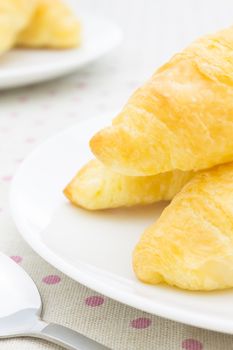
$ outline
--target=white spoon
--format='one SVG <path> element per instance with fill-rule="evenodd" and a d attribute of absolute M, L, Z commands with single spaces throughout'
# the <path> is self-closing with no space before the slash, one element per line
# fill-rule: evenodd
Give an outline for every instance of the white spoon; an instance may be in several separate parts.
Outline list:
<path fill-rule="evenodd" d="M 27 273 L 8 257 L 0 253 L 0 338 L 19 337 L 29 336 L 30 337 L 42 338 L 71 350 L 107 350 L 108 348 L 74 331 L 63 326 L 51 323 L 49 324 L 41 320 L 40 316 L 42 308 L 42 302 L 37 287 Z"/>

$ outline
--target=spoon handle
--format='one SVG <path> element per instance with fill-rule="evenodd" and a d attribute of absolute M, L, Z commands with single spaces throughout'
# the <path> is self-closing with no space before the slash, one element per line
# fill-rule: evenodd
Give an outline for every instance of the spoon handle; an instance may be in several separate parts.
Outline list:
<path fill-rule="evenodd" d="M 70 350 L 108 350 L 110 349 L 85 336 L 75 331 L 64 326 L 52 323 L 47 324 L 46 322 L 40 320 L 40 327 L 36 327 L 32 333 L 30 334 L 31 336 L 44 339 Z"/>

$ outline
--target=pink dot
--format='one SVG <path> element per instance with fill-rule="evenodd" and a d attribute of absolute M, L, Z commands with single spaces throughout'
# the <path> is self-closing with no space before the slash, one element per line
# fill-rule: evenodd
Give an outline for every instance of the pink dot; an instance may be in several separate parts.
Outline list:
<path fill-rule="evenodd" d="M 21 263 L 22 259 L 22 257 L 20 256 L 11 256 L 10 258 L 17 263 Z"/>
<path fill-rule="evenodd" d="M 10 182 L 12 180 L 12 176 L 8 175 L 5 176 L 4 177 L 3 175 L 2 180 L 6 182 Z"/>
<path fill-rule="evenodd" d="M 23 162 L 24 159 L 20 158 L 16 159 L 15 160 L 16 163 L 19 163 Z"/>
<path fill-rule="evenodd" d="M 203 348 L 203 347 L 202 343 L 197 340 L 193 339 L 185 339 L 182 343 L 182 349 L 189 350 L 202 350 Z"/>
<path fill-rule="evenodd" d="M 1 127 L 0 130 L 1 133 L 7 133 L 11 130 L 9 128 L 5 127 Z"/>
<path fill-rule="evenodd" d="M 51 284 L 56 284 L 60 282 L 61 280 L 61 278 L 57 275 L 49 275 L 44 277 L 43 277 L 42 281 L 45 283 L 50 285 Z"/>
<path fill-rule="evenodd" d="M 139 318 L 132 320 L 130 323 L 130 324 L 132 328 L 141 329 L 148 328 L 151 324 L 152 323 L 151 319 L 147 318 Z"/>
<path fill-rule="evenodd" d="M 18 117 L 18 112 L 14 111 L 10 113 L 10 117 L 14 118 Z"/>
<path fill-rule="evenodd" d="M 79 102 L 80 100 L 80 98 L 78 97 L 74 97 L 73 100 L 75 102 Z"/>
<path fill-rule="evenodd" d="M 30 143 L 30 144 L 35 142 L 35 139 L 30 137 L 26 139 L 25 142 Z"/>
<path fill-rule="evenodd" d="M 53 96 L 55 96 L 57 92 L 55 92 L 57 91 L 52 89 L 48 91 L 48 95 Z"/>
<path fill-rule="evenodd" d="M 24 103 L 28 101 L 29 100 L 28 96 L 24 95 L 25 96 L 20 96 L 19 98 L 19 102 Z"/>
<path fill-rule="evenodd" d="M 85 89 L 87 86 L 88 85 L 84 82 L 79 82 L 75 87 L 78 89 Z"/>
<path fill-rule="evenodd" d="M 52 107 L 51 106 L 50 104 L 43 104 L 41 107 L 42 109 L 47 110 Z"/>
<path fill-rule="evenodd" d="M 89 296 L 91 297 L 87 297 L 85 300 L 86 305 L 93 307 L 99 306 L 103 304 L 104 302 L 104 298 L 100 296 Z"/>

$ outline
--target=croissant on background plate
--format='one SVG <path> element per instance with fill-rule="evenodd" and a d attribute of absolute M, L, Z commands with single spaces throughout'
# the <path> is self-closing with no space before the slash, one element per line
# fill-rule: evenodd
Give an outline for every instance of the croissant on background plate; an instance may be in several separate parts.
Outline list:
<path fill-rule="evenodd" d="M 0 0 L 0 55 L 15 46 L 34 47 L 44 47 L 61 49 L 62 48 L 70 48 L 79 46 L 81 41 L 81 26 L 79 21 L 68 6 L 60 0 Z"/>
<path fill-rule="evenodd" d="M 75 15 L 69 7 L 63 2 L 59 0 L 38 0 L 38 5 L 34 14 L 29 24 L 19 35 L 17 39 L 17 46 L 36 47 L 63 48 L 70 48 L 79 46 L 81 39 L 81 26 Z"/>
<path fill-rule="evenodd" d="M 4 53 L 14 46 L 17 39 L 18 33 L 24 29 L 29 23 L 36 8 L 38 0 L 0 0 L 0 29 L 1 27 L 0 34 L 0 54 Z"/>

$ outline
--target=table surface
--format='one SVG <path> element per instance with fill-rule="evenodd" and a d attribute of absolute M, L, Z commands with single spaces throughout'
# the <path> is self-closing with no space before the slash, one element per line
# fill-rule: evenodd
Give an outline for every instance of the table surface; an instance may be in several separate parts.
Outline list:
<path fill-rule="evenodd" d="M 114 19 L 121 25 L 125 33 L 124 40 L 119 48 L 104 58 L 80 71 L 67 77 L 47 83 L 24 88 L 0 92 L 0 242 L 1 250 L 10 256 L 26 270 L 36 282 L 42 297 L 44 306 L 43 316 L 46 321 L 61 323 L 97 340 L 113 349 L 124 350 L 180 350 L 224 350 L 233 349 L 233 337 L 169 321 L 126 306 L 103 296 L 73 281 L 49 265 L 33 252 L 21 238 L 11 218 L 8 203 L 8 196 L 11 180 L 21 161 L 39 144 L 52 135 L 77 122 L 85 119 L 86 115 L 94 115 L 117 109 L 126 101 L 132 91 L 151 75 L 155 68 L 199 35 L 230 25 L 232 20 L 232 0 L 213 1 L 188 0 L 116 0 L 80 0 L 80 6 Z M 0 350 L 16 350 L 61 349 L 44 341 L 28 339 L 0 340 Z"/>

